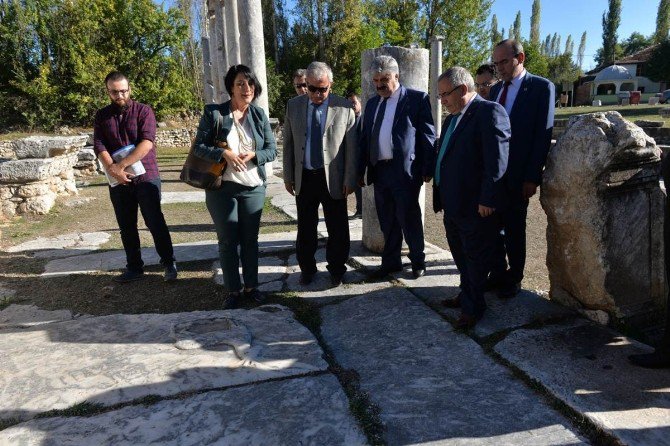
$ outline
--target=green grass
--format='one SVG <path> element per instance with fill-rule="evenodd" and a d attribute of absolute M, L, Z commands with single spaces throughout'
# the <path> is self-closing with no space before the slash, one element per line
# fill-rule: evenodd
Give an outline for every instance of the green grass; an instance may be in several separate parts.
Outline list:
<path fill-rule="evenodd" d="M 642 119 L 646 120 L 664 122 L 664 127 L 670 127 L 670 119 L 661 117 L 658 111 L 666 106 L 660 105 L 633 105 L 625 106 L 613 105 L 611 106 L 603 106 L 599 107 L 587 106 L 571 107 L 557 108 L 555 113 L 556 119 L 566 119 L 572 116 L 583 114 L 600 112 L 615 111 L 619 112 L 625 119 L 634 120 Z"/>

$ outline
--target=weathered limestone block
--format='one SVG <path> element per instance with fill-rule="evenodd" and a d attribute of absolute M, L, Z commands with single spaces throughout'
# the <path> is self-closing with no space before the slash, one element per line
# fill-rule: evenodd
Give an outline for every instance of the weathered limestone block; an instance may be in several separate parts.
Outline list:
<path fill-rule="evenodd" d="M 18 159 L 33 158 L 50 158 L 70 153 L 75 153 L 85 146 L 88 137 L 84 135 L 76 136 L 32 136 L 14 141 L 14 151 Z"/>
<path fill-rule="evenodd" d="M 661 117 L 666 118 L 670 118 L 670 107 L 665 107 L 667 108 L 663 108 L 659 109 L 659 113 Z"/>
<path fill-rule="evenodd" d="M 16 194 L 18 197 L 25 198 L 30 198 L 51 193 L 52 193 L 51 185 L 43 182 L 33 183 L 28 184 L 18 187 Z"/>
<path fill-rule="evenodd" d="M 46 194 L 26 199 L 24 202 L 20 203 L 17 209 L 19 214 L 26 214 L 26 213 L 43 215 L 47 214 L 54 205 L 55 204 L 56 194 L 52 192 Z"/>
<path fill-rule="evenodd" d="M 645 128 L 658 128 L 663 127 L 664 122 L 660 121 L 640 120 L 633 121 L 637 126 Z"/>
<path fill-rule="evenodd" d="M 96 160 L 96 156 L 94 151 L 93 148 L 89 147 L 84 147 L 77 153 L 77 157 L 78 161 L 94 161 Z"/>
<path fill-rule="evenodd" d="M 12 187 L 7 186 L 2 186 L 4 187 L 0 187 L 0 200 L 8 200 L 14 196 L 14 192 Z"/>
<path fill-rule="evenodd" d="M 54 176 L 59 176 L 65 172 L 72 169 L 76 162 L 77 156 L 74 152 L 73 154 L 64 155 L 51 158 L 39 159 L 25 159 L 13 160 L 0 163 L 0 183 L 18 183 L 34 181 L 42 181 Z"/>
<path fill-rule="evenodd" d="M 613 317 L 639 327 L 646 326 L 662 314 L 658 310 L 664 303 L 665 291 L 662 230 L 664 196 L 658 181 L 660 150 L 642 129 L 625 120 L 616 111 L 576 116 L 570 120 L 566 131 L 549 154 L 541 190 L 541 203 L 547 215 L 547 263 L 551 285 L 550 298 L 572 307 L 584 310 L 603 310 Z"/>
<path fill-rule="evenodd" d="M 4 158 L 5 159 L 11 159 L 15 158 L 14 145 L 14 141 L 8 140 L 4 140 L 6 141 L 0 141 L 0 159 Z"/>

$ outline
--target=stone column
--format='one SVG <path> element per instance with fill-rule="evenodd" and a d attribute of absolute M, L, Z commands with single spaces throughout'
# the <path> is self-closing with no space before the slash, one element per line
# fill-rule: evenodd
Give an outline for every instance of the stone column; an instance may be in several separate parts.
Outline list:
<path fill-rule="evenodd" d="M 363 106 L 372 97 L 376 94 L 370 70 L 373 59 L 379 55 L 389 55 L 395 58 L 399 65 L 400 77 L 400 82 L 403 86 L 427 92 L 428 88 L 429 60 L 429 51 L 425 49 L 415 49 L 388 46 L 364 51 L 362 55 L 361 69 L 362 73 L 362 90 L 361 98 Z M 363 192 L 363 229 L 362 240 L 365 247 L 373 252 L 381 253 L 384 246 L 384 238 L 379 226 L 374 199 L 374 187 L 364 187 Z M 421 190 L 419 198 L 422 210 L 422 220 L 425 213 L 425 185 Z"/>
<path fill-rule="evenodd" d="M 215 102 L 216 92 L 212 77 L 212 64 L 209 51 L 210 39 L 206 36 L 201 37 L 201 43 L 203 59 L 203 65 L 204 75 L 203 79 L 204 99 L 206 104 L 211 104 Z"/>
<path fill-rule="evenodd" d="M 431 60 L 430 65 L 430 98 L 433 114 L 436 136 L 441 135 L 442 115 L 442 105 L 440 100 L 438 99 L 437 82 L 438 77 L 442 74 L 442 42 L 445 38 L 442 36 L 433 36 L 431 39 L 431 45 L 430 56 Z"/>
<path fill-rule="evenodd" d="M 224 78 L 229 68 L 227 51 L 226 28 L 225 19 L 226 15 L 225 4 L 225 0 L 215 0 L 216 26 L 215 34 L 217 41 L 217 56 L 218 70 L 220 78 L 219 82 L 220 86 L 217 98 L 217 102 L 224 102 L 229 99 L 229 95 L 225 89 Z"/>
<path fill-rule="evenodd" d="M 640 128 L 622 118 L 618 111 L 583 115 L 571 118 L 566 130 L 549 154 L 543 177 L 540 200 L 547 215 L 547 264 L 549 272 L 551 299 L 578 310 L 598 322 L 605 323 L 613 319 L 640 331 L 662 322 L 666 293 L 663 260 L 663 215 L 665 196 L 659 185 L 658 172 L 661 152 L 650 137 Z"/>
<path fill-rule="evenodd" d="M 226 25 L 225 30 L 227 61 L 230 66 L 242 63 L 240 48 L 240 29 L 238 13 L 238 0 L 225 0 L 225 17 Z M 243 27 L 245 34 L 252 32 L 253 31 Z M 261 13 L 260 9 L 256 12 L 260 15 Z"/>
<path fill-rule="evenodd" d="M 217 51 L 218 46 L 216 34 L 216 22 L 214 2 L 215 0 L 210 0 L 208 3 L 208 19 L 207 23 L 208 25 L 207 34 L 209 37 L 209 52 L 211 67 L 211 74 L 212 84 L 214 88 L 214 102 L 219 101 L 218 100 L 222 85 L 221 78 L 219 71 L 219 64 L 217 56 L 218 50 Z"/>
<path fill-rule="evenodd" d="M 263 91 L 256 101 L 256 105 L 264 109 L 269 117 L 269 112 L 267 88 L 266 58 L 265 54 L 263 28 L 263 21 L 261 11 L 262 5 L 260 0 L 238 0 L 238 13 L 240 29 L 245 30 L 240 37 L 240 53 L 244 55 L 245 64 L 247 64 L 255 74 L 263 88 Z"/>

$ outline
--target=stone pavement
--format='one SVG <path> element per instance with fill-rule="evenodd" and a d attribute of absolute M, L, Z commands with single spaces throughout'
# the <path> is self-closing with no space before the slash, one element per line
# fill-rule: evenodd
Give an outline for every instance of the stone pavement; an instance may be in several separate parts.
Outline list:
<path fill-rule="evenodd" d="M 428 274 L 413 281 L 409 267 L 384 281 L 366 281 L 365 271 L 378 265 L 380 259 L 361 247 L 359 226 L 352 226 L 352 256 L 343 286 L 331 287 L 322 245 L 317 252 L 318 273 L 310 287 L 301 287 L 294 252 L 295 233 L 261 234 L 260 282 L 264 290 L 299 299 L 318 315 L 320 326 L 305 328 L 285 305 L 266 305 L 251 309 L 168 314 L 115 315 L 98 317 L 13 305 L 0 312 L 0 445 L 181 444 L 308 444 L 563 445 L 596 443 L 670 445 L 670 372 L 644 370 L 630 366 L 625 356 L 651 348 L 591 322 L 527 290 L 508 302 L 487 294 L 489 309 L 476 328 L 465 334 L 452 329 L 457 312 L 440 306 L 440 300 L 458 293 L 458 273 L 448 252 L 431 245 L 427 247 Z M 123 268 L 123 252 L 111 251 L 72 255 L 73 247 L 64 243 L 60 251 L 42 240 L 51 252 L 43 277 Z M 212 259 L 212 279 L 221 282 L 215 240 L 177 246 L 178 261 Z M 296 205 L 276 177 L 267 188 L 273 203 L 291 215 Z M 47 248 L 30 244 L 25 252 L 46 253 Z"/>

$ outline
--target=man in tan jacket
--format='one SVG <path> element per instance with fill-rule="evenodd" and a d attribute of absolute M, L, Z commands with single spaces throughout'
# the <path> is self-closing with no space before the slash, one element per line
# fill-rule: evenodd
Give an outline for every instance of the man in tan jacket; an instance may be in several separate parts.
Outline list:
<path fill-rule="evenodd" d="M 357 182 L 358 138 L 354 112 L 349 101 L 344 98 L 330 93 L 333 80 L 332 70 L 326 63 L 312 62 L 307 69 L 306 77 L 308 93 L 288 101 L 284 127 L 283 164 L 283 176 L 287 191 L 296 197 L 298 217 L 298 231 L 296 243 L 297 260 L 301 270 L 300 283 L 304 285 L 311 283 L 317 271 L 315 257 L 317 246 L 318 210 L 320 203 L 323 207 L 328 236 L 326 251 L 327 266 L 333 286 L 339 286 L 346 270 L 345 263 L 349 258 L 350 240 L 347 210 L 347 196 L 354 191 Z"/>

